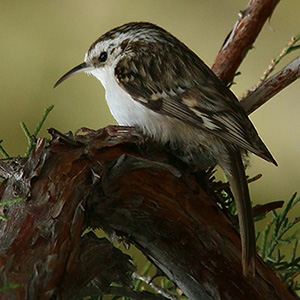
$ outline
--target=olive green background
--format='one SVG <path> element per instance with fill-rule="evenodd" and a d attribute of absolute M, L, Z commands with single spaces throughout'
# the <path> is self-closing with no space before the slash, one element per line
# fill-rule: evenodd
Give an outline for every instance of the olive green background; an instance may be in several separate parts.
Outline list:
<path fill-rule="evenodd" d="M 82 0 L 64 1 L 60 0 L 42 1 L 1 0 L 0 5 L 0 99 L 1 103 L 0 114 L 0 139 L 4 139 L 4 146 L 10 155 L 24 154 L 26 147 L 26 140 L 18 123 L 23 120 L 32 131 L 40 118 L 45 107 L 54 104 L 55 108 L 51 114 L 41 135 L 47 136 L 46 127 L 54 127 L 62 132 L 73 131 L 83 126 L 90 127 L 95 129 L 115 123 L 109 112 L 104 99 L 104 91 L 100 83 L 95 78 L 87 76 L 83 73 L 70 78 L 55 90 L 52 86 L 60 76 L 83 60 L 85 52 L 93 41 L 109 29 L 130 21 L 150 21 L 163 27 L 175 35 L 199 55 L 207 64 L 211 65 L 224 39 L 232 28 L 240 10 L 244 9 L 248 1 L 240 0 L 204 1 L 148 1 L 144 0 L 126 1 L 106 0 L 108 1 Z M 300 171 L 300 103 L 299 99 L 300 85 L 299 81 L 287 88 L 250 116 L 262 138 L 267 145 L 279 164 L 278 168 L 254 156 L 251 161 L 252 165 L 248 172 L 250 176 L 263 172 L 263 178 L 251 185 L 251 192 L 254 203 L 261 203 L 269 201 L 289 198 L 294 191 L 300 191 L 299 175 Z M 240 68 L 242 75 L 236 78 L 233 89 L 238 96 L 255 84 L 272 59 L 278 55 L 293 35 L 300 31 L 300 1 L 282 1 L 267 24 Z M 282 67 L 298 55 L 294 53 L 278 67 Z"/>

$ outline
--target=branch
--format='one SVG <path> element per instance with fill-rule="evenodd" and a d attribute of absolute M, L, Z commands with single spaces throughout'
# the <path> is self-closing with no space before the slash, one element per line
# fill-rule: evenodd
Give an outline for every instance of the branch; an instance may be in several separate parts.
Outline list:
<path fill-rule="evenodd" d="M 240 13 L 239 18 L 231 32 L 225 41 L 216 58 L 212 68 L 216 75 L 226 84 L 231 82 L 238 68 L 249 50 L 252 49 L 253 45 L 265 22 L 272 14 L 279 1 L 280 0 L 267 0 L 263 1 L 255 0 L 250 0 L 246 8 Z M 291 63 L 257 87 L 255 87 L 241 100 L 241 104 L 247 113 L 250 114 L 265 103 L 282 90 L 300 77 L 300 59 L 299 57 Z"/>
<path fill-rule="evenodd" d="M 59 143 L 47 149 L 45 139 L 39 139 L 36 147 L 28 158 L 14 159 L 8 162 L 0 161 L 0 175 L 6 173 L 5 179 L 0 186 L 0 198 L 2 203 L 15 198 L 24 198 L 23 202 L 7 205 L 1 209 L 1 214 L 5 213 L 7 221 L 0 221 L 0 288 L 15 286 L 0 293 L 0 299 L 71 299 L 92 280 L 96 281 L 102 291 L 109 289 L 112 281 L 126 286 L 133 284 L 130 275 L 135 269 L 130 262 L 129 257 L 116 248 L 107 240 L 95 238 L 93 233 L 88 234 L 83 237 L 85 213 L 84 209 L 88 195 L 83 188 L 91 185 L 89 175 L 91 171 L 80 157 L 84 153 L 75 149 L 81 146 L 65 136 Z M 66 150 L 69 156 L 60 155 Z M 68 141 L 68 147 L 63 147 Z"/>
<path fill-rule="evenodd" d="M 52 138 L 48 146 L 43 138 L 38 141 L 36 147 L 27 159 L 17 158 L 6 162 L 0 160 L 0 173 L 5 179 L 0 186 L 0 197 L 3 202 L 21 197 L 24 201 L 1 208 L 8 220 L 0 222 L 0 287 L 16 287 L 0 294 L 7 299 L 50 299 L 72 299 L 86 290 L 87 283 L 92 282 L 97 286 L 90 287 L 89 291 L 98 295 L 113 291 L 111 283 L 115 282 L 123 286 L 115 292 L 141 298 L 141 293 L 132 292 L 131 274 L 135 270 L 127 257 L 105 240 L 96 241 L 92 236 L 81 237 L 86 227 L 101 228 L 111 236 L 117 236 L 137 246 L 157 267 L 180 287 L 185 295 L 191 299 L 244 299 L 246 294 L 250 299 L 288 299 L 294 299 L 273 271 L 258 257 L 256 278 L 246 278 L 242 275 L 240 238 L 232 224 L 214 201 L 215 194 L 207 192 L 207 179 L 188 170 L 152 143 L 141 144 L 133 135 L 126 134 L 126 130 L 118 135 L 110 136 L 112 127 L 97 131 L 85 130 L 85 135 L 66 136 L 54 130 L 49 130 Z M 226 83 L 231 80 L 246 53 L 252 46 L 263 25 L 279 2 L 274 0 L 254 1 L 249 2 L 232 32 L 220 51 L 212 70 Z"/>
<path fill-rule="evenodd" d="M 155 147 L 154 143 L 141 145 L 132 134 L 126 137 L 122 131 L 119 137 L 109 135 L 111 128 L 97 131 L 85 130 L 85 135 L 71 136 L 67 137 L 51 129 L 52 140 L 47 148 L 43 140 L 39 140 L 36 148 L 27 159 L 22 161 L 14 176 L 9 176 L 0 186 L 0 196 L 3 201 L 21 196 L 25 201 L 14 205 L 7 206 L 5 211 L 8 221 L 0 223 L 0 286 L 8 286 L 13 283 L 19 284 L 18 288 L 3 292 L 2 296 L 8 299 L 23 299 L 30 296 L 36 299 L 45 299 L 50 295 L 59 299 L 70 299 L 80 293 L 90 281 L 100 283 L 102 291 L 110 291 L 109 284 L 117 281 L 124 286 L 131 286 L 129 275 L 133 270 L 127 256 L 106 243 L 102 246 L 89 237 L 86 241 L 81 238 L 82 232 L 88 227 L 104 229 L 111 236 L 118 236 L 135 245 L 181 288 L 185 295 L 191 299 L 223 299 L 243 299 L 246 292 L 252 299 L 261 299 L 262 294 L 268 299 L 294 299 L 276 276 L 258 257 L 256 278 L 245 278 L 242 273 L 241 258 L 241 248 L 239 236 L 231 223 L 202 187 L 204 181 L 199 174 L 190 173 L 183 165 L 170 166 L 171 157 Z M 12 170 L 10 163 L 1 162 L 2 169 Z M 16 166 L 17 160 L 11 162 Z"/>
<path fill-rule="evenodd" d="M 248 114 L 250 114 L 269 100 L 275 95 L 292 83 L 300 77 L 300 57 L 298 57 L 280 71 L 272 76 L 261 84 L 259 87 L 254 90 L 249 92 L 247 96 L 240 101 L 242 106 Z"/>
<path fill-rule="evenodd" d="M 240 12 L 239 18 L 231 32 L 225 41 L 216 58 L 212 68 L 216 75 L 226 84 L 231 82 L 238 68 L 248 52 L 253 46 L 256 39 L 267 19 L 271 16 L 275 8 L 279 2 L 279 0 L 250 0 L 246 8 Z"/>

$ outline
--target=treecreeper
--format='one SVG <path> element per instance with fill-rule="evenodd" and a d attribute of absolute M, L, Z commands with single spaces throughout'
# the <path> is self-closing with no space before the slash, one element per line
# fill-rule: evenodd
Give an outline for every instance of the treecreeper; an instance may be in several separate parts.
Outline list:
<path fill-rule="evenodd" d="M 247 180 L 243 163 L 243 158 L 249 151 L 277 166 L 276 162 L 259 136 L 254 126 L 232 92 L 224 85 L 207 65 L 192 51 L 184 44 L 168 32 L 153 24 L 145 22 L 132 22 L 110 30 L 101 36 L 92 44 L 85 55 L 84 62 L 75 67 L 60 78 L 55 85 L 56 86 L 71 76 L 82 71 L 95 76 L 104 86 L 106 93 L 106 100 L 110 110 L 119 125 L 134 126 L 145 135 L 164 145 L 168 144 L 169 149 L 183 161 L 192 167 L 204 170 L 217 164 L 223 169 L 227 176 L 235 199 L 238 215 L 242 247 L 242 266 L 244 275 L 255 276 L 255 259 L 256 255 L 255 232 L 252 210 Z"/>

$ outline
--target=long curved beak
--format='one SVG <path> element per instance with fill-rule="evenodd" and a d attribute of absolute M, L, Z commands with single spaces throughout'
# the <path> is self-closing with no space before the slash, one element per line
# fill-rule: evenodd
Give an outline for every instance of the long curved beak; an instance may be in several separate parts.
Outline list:
<path fill-rule="evenodd" d="M 85 63 L 82 63 L 72 69 L 65 74 L 55 83 L 54 88 L 56 87 L 64 81 L 70 77 L 78 73 L 83 71 L 87 71 L 93 69 L 93 67 L 84 62 Z"/>

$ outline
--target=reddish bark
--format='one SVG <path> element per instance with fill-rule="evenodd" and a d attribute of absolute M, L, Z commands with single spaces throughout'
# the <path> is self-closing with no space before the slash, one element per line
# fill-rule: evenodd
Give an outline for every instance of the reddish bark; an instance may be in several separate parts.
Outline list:
<path fill-rule="evenodd" d="M 240 12 L 240 16 L 233 29 L 225 41 L 218 54 L 212 67 L 212 69 L 221 80 L 226 84 L 232 80 L 238 68 L 245 57 L 248 51 L 252 48 L 255 41 L 266 21 L 272 14 L 279 1 L 280 0 L 250 0 L 246 8 Z"/>
<path fill-rule="evenodd" d="M 1 224 L 0 233 L 1 246 L 0 250 L 0 286 L 18 282 L 20 287 L 1 294 L 2 299 L 47 299 L 53 297 L 57 299 L 70 299 L 82 291 L 89 281 L 95 279 L 104 291 L 113 280 L 130 287 L 129 273 L 134 269 L 130 264 L 127 257 L 104 241 L 98 241 L 90 237 L 82 239 L 81 234 L 87 226 L 102 228 L 111 235 L 116 234 L 125 238 L 127 242 L 133 243 L 140 249 L 167 275 L 176 282 L 190 299 L 214 299 L 218 298 L 243 299 L 246 295 L 254 299 L 261 299 L 261 295 L 271 299 L 293 299 L 273 271 L 258 258 L 257 274 L 253 280 L 242 276 L 240 239 L 231 223 L 205 190 L 200 185 L 196 175 L 187 171 L 183 166 L 171 167 L 169 156 L 147 144 L 141 146 L 135 137 L 109 137 L 107 130 L 89 131 L 84 135 L 73 138 L 68 138 L 52 130 L 53 138 L 49 146 L 45 147 L 44 140 L 40 140 L 37 148 L 26 161 L 17 159 L 8 164 L 2 162 L 1 166 L 9 178 L 2 182 L 1 195 L 2 200 L 23 196 L 24 201 L 18 204 L 8 206 L 5 211 L 8 221 Z M 202 178 L 201 185 L 208 181 Z"/>
<path fill-rule="evenodd" d="M 99 294 L 112 291 L 108 284 L 118 281 L 124 288 L 120 293 L 136 299 L 161 299 L 161 296 L 153 296 L 130 291 L 130 275 L 134 269 L 127 257 L 105 240 L 99 240 L 90 235 L 82 239 L 81 235 L 86 226 L 101 227 L 112 236 L 116 234 L 134 244 L 177 284 L 190 299 L 294 299 L 272 270 L 258 258 L 256 278 L 246 278 L 242 276 L 240 239 L 234 227 L 213 200 L 214 193 L 208 194 L 208 180 L 200 177 L 179 164 L 173 167 L 174 162 L 170 156 L 148 144 L 140 145 L 137 138 L 129 134 L 118 137 L 110 137 L 109 130 L 87 131 L 86 135 L 68 138 L 52 130 L 53 139 L 48 147 L 43 140 L 39 140 L 37 146 L 28 159 L 13 159 L 8 162 L 0 161 L 0 176 L 6 178 L 0 186 L 0 197 L 2 201 L 23 196 L 23 202 L 5 207 L 2 212 L 8 217 L 8 222 L 0 221 L 0 287 L 18 282 L 19 287 L 0 294 L 0 299 L 70 299 L 89 294 Z M 251 0 L 227 41 L 220 51 L 212 70 L 226 83 L 231 80 L 246 53 L 252 45 L 266 20 L 279 2 L 275 0 Z M 98 287 L 85 288 L 89 281 L 94 282 Z"/>

